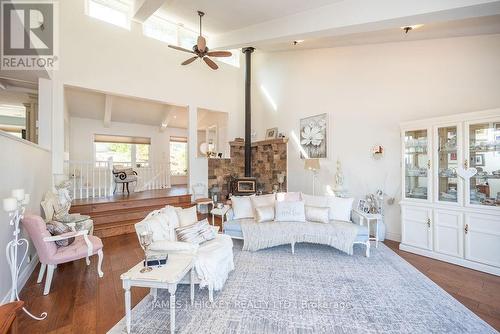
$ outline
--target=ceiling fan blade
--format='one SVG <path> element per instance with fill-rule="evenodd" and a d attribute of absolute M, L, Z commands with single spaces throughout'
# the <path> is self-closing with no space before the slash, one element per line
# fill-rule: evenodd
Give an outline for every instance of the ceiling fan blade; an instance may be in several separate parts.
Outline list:
<path fill-rule="evenodd" d="M 210 51 L 206 54 L 209 56 L 214 57 L 231 57 L 232 55 L 232 53 L 228 51 Z"/>
<path fill-rule="evenodd" d="M 204 57 L 203 59 L 205 62 L 211 69 L 216 70 L 218 69 L 218 65 L 213 61 L 209 58 L 208 57 Z"/>
<path fill-rule="evenodd" d="M 186 52 L 195 54 L 194 53 L 194 52 L 190 50 L 180 47 L 173 45 L 169 45 L 167 46 L 176 50 Z"/>
<path fill-rule="evenodd" d="M 199 57 L 197 56 L 193 56 L 195 57 L 192 57 L 181 63 L 181 65 L 187 65 L 191 63 Z"/>
<path fill-rule="evenodd" d="M 197 41 L 197 47 L 200 52 L 204 52 L 206 48 L 206 40 L 203 36 L 199 35 Z"/>

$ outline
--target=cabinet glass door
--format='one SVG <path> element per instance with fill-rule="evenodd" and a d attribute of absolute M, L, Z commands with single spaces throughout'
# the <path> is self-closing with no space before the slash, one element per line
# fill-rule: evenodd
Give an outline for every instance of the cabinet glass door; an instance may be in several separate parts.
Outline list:
<path fill-rule="evenodd" d="M 441 127 L 437 129 L 438 143 L 437 142 L 438 148 L 438 200 L 440 201 L 456 203 L 458 202 L 458 180 L 457 176 L 458 160 L 457 133 L 457 126 L 449 126 L 447 127 Z"/>
<path fill-rule="evenodd" d="M 487 206 L 500 206 L 500 121 L 496 122 L 487 122 L 469 125 L 469 156 L 468 165 L 477 169 L 477 174 L 471 177 L 469 183 L 470 191 L 469 198 L 471 204 Z"/>
<path fill-rule="evenodd" d="M 404 141 L 405 183 L 405 198 L 428 200 L 428 176 L 430 164 L 428 154 L 428 130 L 413 130 L 411 131 L 406 131 Z"/>

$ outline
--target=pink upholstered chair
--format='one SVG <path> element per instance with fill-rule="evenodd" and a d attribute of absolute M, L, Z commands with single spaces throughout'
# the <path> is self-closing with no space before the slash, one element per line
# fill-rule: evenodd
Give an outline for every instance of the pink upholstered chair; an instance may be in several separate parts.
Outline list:
<path fill-rule="evenodd" d="M 41 283 L 46 269 L 47 273 L 44 291 L 44 296 L 49 293 L 54 270 L 58 264 L 69 262 L 80 259 L 85 258 L 88 266 L 90 263 L 89 257 L 96 254 L 98 255 L 98 273 L 99 277 L 103 277 L 102 266 L 103 254 L 102 250 L 103 246 L 102 241 L 97 237 L 88 235 L 88 231 L 84 230 L 76 232 L 69 232 L 56 236 L 52 236 L 47 229 L 45 221 L 40 216 L 30 215 L 25 215 L 22 221 L 22 225 L 28 233 L 38 254 L 41 265 L 37 283 Z M 75 236 L 75 241 L 68 246 L 57 248 L 55 241 L 67 239 Z"/>

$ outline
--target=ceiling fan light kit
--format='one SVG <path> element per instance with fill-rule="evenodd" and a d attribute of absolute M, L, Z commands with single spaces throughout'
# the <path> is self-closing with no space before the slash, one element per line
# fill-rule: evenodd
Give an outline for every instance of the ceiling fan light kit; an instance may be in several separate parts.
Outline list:
<path fill-rule="evenodd" d="M 210 51 L 206 44 L 206 40 L 202 33 L 202 19 L 205 13 L 201 11 L 198 11 L 199 20 L 200 24 L 199 35 L 197 39 L 197 44 L 193 46 L 192 51 L 175 45 L 168 45 L 169 47 L 179 51 L 190 53 L 195 55 L 181 63 L 181 65 L 186 65 L 190 64 L 196 60 L 197 58 L 201 58 L 211 69 L 216 70 L 218 69 L 218 65 L 211 59 L 208 57 L 231 57 L 232 53 L 228 51 Z"/>

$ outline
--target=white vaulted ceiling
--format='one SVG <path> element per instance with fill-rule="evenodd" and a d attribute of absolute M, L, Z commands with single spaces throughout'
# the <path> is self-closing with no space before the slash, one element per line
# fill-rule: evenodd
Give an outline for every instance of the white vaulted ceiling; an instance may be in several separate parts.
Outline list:
<path fill-rule="evenodd" d="M 168 104 L 143 99 L 107 94 L 91 90 L 72 87 L 65 88 L 65 95 L 69 113 L 72 117 L 87 118 L 99 120 L 104 120 L 106 95 L 111 96 L 112 101 L 111 122 L 121 122 L 157 126 L 159 129 L 163 121 L 168 118 L 168 127 L 183 128 L 187 128 L 188 124 L 188 113 L 185 107 Z"/>
<path fill-rule="evenodd" d="M 400 26 L 423 24 L 428 26 L 418 38 L 412 36 L 408 39 L 427 39 L 482 34 L 499 33 L 500 1 L 495 0 L 317 0 L 166 0 L 158 12 L 173 22 L 181 24 L 195 31 L 199 30 L 196 10 L 203 10 L 206 14 L 203 20 L 205 33 L 209 34 L 209 44 L 211 48 L 228 49 L 250 46 L 269 51 L 293 49 L 292 41 L 300 39 L 307 41 L 300 47 L 307 48 L 334 47 L 341 45 L 403 41 Z M 412 35 L 418 35 L 416 30 Z"/>

